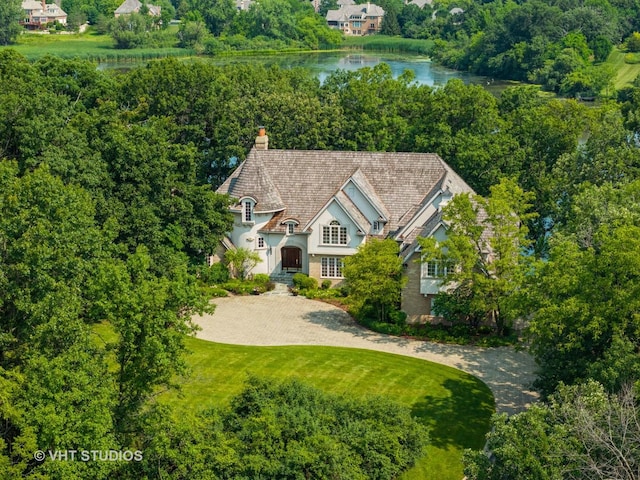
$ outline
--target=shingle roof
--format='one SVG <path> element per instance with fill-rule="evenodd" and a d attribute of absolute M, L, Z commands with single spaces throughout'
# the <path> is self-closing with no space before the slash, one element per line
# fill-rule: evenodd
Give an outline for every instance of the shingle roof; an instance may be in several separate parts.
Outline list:
<path fill-rule="evenodd" d="M 346 21 L 350 18 L 361 18 L 363 19 L 371 17 L 380 17 L 384 16 L 385 12 L 380 6 L 368 3 L 370 4 L 348 5 L 343 5 L 337 10 L 328 10 L 326 17 L 326 21 Z"/>
<path fill-rule="evenodd" d="M 285 210 L 271 221 L 266 228 L 279 230 L 279 223 L 288 218 L 299 219 L 301 229 L 305 228 L 314 217 L 336 194 L 351 177 L 360 185 L 367 183 L 363 188 L 374 203 L 380 203 L 389 217 L 385 231 L 392 232 L 405 225 L 424 204 L 429 193 L 447 183 L 453 192 L 472 191 L 461 178 L 450 169 L 438 155 L 427 153 L 402 153 L 282 150 L 260 150 L 252 149 L 246 159 L 223 184 L 218 190 L 219 193 L 227 193 L 238 199 L 244 196 L 251 196 L 257 201 L 255 212 L 270 211 L 281 208 Z"/>
<path fill-rule="evenodd" d="M 142 3 L 138 0 L 125 0 L 115 11 L 116 15 L 130 14 L 136 12 L 138 12 L 142 5 Z M 154 16 L 159 16 L 161 7 L 155 5 L 147 4 L 147 6 L 149 9 L 149 13 Z"/>
<path fill-rule="evenodd" d="M 372 202 L 374 206 L 379 212 L 382 218 L 380 219 L 387 221 L 390 215 L 384 204 L 377 195 L 374 188 L 363 173 L 361 169 L 359 169 L 354 172 L 350 178 L 353 182 Z"/>
<path fill-rule="evenodd" d="M 38 1 L 34 0 L 25 0 L 27 1 L 23 1 L 21 5 L 22 9 L 27 10 L 42 10 L 42 3 Z"/>
<path fill-rule="evenodd" d="M 422 9 L 423 9 L 425 5 L 431 5 L 433 2 L 433 0 L 412 0 L 407 3 L 409 5 L 411 5 L 412 4 L 417 6 Z"/>
<path fill-rule="evenodd" d="M 272 173 L 276 173 L 265 167 L 260 154 L 249 161 L 243 162 L 236 172 L 239 170 L 239 174 L 231 177 L 228 181 L 229 185 L 226 192 L 232 196 L 239 199 L 243 197 L 252 197 L 256 202 L 254 209 L 255 213 L 283 210 L 286 206 L 279 194 L 278 188 L 272 179 Z"/>

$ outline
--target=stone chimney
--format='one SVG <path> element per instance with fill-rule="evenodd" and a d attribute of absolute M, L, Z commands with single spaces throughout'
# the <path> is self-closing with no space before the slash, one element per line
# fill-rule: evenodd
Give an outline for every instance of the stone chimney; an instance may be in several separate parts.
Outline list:
<path fill-rule="evenodd" d="M 259 128 L 258 135 L 256 138 L 255 143 L 255 148 L 258 150 L 268 150 L 268 137 L 265 132 L 265 128 L 264 126 L 260 126 Z"/>

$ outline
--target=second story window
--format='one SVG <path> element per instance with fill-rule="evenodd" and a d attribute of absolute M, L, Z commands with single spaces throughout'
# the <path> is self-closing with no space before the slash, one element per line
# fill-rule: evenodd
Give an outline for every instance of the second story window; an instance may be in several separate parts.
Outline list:
<path fill-rule="evenodd" d="M 287 234 L 291 235 L 294 234 L 295 225 L 292 223 L 288 223 L 287 226 Z"/>
<path fill-rule="evenodd" d="M 250 200 L 244 200 L 242 204 L 243 206 L 243 222 L 245 223 L 249 223 L 254 221 L 253 214 L 253 202 Z"/>
<path fill-rule="evenodd" d="M 340 225 L 339 221 L 334 220 L 328 225 L 322 226 L 322 243 L 329 245 L 347 245 L 347 227 Z"/>
<path fill-rule="evenodd" d="M 449 262 L 444 262 L 435 260 L 422 263 L 422 278 L 437 278 L 444 277 L 453 272 L 455 268 L 453 264 Z"/>

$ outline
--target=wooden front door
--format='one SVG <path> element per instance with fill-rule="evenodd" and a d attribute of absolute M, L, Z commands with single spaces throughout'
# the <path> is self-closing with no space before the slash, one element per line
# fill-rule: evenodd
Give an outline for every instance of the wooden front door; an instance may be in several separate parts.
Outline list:
<path fill-rule="evenodd" d="M 281 249 L 282 259 L 282 270 L 302 270 L 302 252 L 300 248 L 296 247 L 284 247 Z"/>

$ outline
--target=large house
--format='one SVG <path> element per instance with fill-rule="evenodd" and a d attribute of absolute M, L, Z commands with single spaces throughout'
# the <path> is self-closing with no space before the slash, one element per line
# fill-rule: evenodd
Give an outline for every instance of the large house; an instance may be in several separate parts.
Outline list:
<path fill-rule="evenodd" d="M 129 15 L 133 13 L 139 13 L 141 9 L 143 4 L 138 0 L 126 0 L 115 10 L 114 15 L 117 18 L 122 15 Z M 156 5 L 146 4 L 146 6 L 148 9 L 148 14 L 152 16 L 161 16 L 161 7 Z"/>
<path fill-rule="evenodd" d="M 370 3 L 356 5 L 344 0 L 337 10 L 329 10 L 326 15 L 327 24 L 332 28 L 342 31 L 345 35 L 354 36 L 362 36 L 370 34 L 374 34 L 380 31 L 385 11 L 380 7 Z"/>
<path fill-rule="evenodd" d="M 431 314 L 431 301 L 441 287 L 436 265 L 421 264 L 419 247 L 416 240 L 418 236 L 434 236 L 442 241 L 446 236 L 440 210 L 455 194 L 474 191 L 437 155 L 428 153 L 395 153 L 331 151 L 276 150 L 268 148 L 268 138 L 261 128 L 254 147 L 243 162 L 217 191 L 237 199 L 231 209 L 234 216 L 234 225 L 225 242 L 225 248 L 244 248 L 257 252 L 262 260 L 251 273 L 265 273 L 278 281 L 289 282 L 294 273 L 301 272 L 319 280 L 330 279 L 334 285 L 342 281 L 343 258 L 356 253 L 358 247 L 371 238 L 391 238 L 398 242 L 408 278 L 403 294 L 403 309 L 413 321 Z"/>
<path fill-rule="evenodd" d="M 59 5 L 55 3 L 47 4 L 45 0 L 38 1 L 34 0 L 24 0 L 21 5 L 24 12 L 23 20 L 20 23 L 29 29 L 38 29 L 47 24 L 57 22 L 63 25 L 67 25 L 67 14 L 61 9 Z"/>

